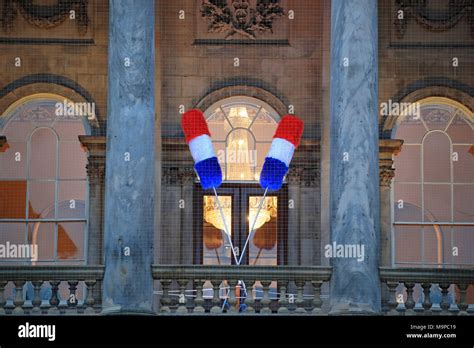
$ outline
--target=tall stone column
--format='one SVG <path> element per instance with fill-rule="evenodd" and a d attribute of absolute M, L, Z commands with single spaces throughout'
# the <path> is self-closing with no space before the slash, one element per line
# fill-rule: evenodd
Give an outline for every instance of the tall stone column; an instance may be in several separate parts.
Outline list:
<path fill-rule="evenodd" d="M 331 144 L 330 153 L 331 159 L 330 172 L 331 246 L 334 242 L 338 248 L 331 258 L 333 269 L 330 290 L 330 314 L 367 314 L 380 312 L 380 283 L 378 274 L 379 254 L 379 176 L 378 153 L 378 120 L 377 31 L 377 0 L 333 0 L 331 12 L 331 95 L 330 110 Z M 353 255 L 354 246 L 364 251 L 362 261 Z M 343 252 L 337 251 L 342 246 Z"/>
<path fill-rule="evenodd" d="M 153 261 L 155 152 L 154 129 L 154 66 L 155 62 L 154 45 L 154 22 L 155 4 L 154 0 L 109 0 L 108 110 L 105 209 L 105 271 L 103 289 L 103 313 L 152 313 L 153 283 L 151 268 Z"/>
<path fill-rule="evenodd" d="M 87 174 L 88 178 L 89 194 L 87 253 L 87 265 L 103 265 L 104 260 L 103 245 L 104 234 L 103 233 L 104 211 L 104 192 L 105 172 L 106 138 L 103 136 L 96 136 L 80 135 L 79 140 L 88 152 Z M 98 282 L 94 288 L 93 292 L 93 296 L 96 300 L 94 306 L 101 309 L 101 282 Z"/>

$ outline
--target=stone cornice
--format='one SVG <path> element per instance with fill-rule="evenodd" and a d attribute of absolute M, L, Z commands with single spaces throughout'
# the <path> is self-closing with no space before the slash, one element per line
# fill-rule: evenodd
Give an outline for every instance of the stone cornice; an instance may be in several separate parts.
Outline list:
<path fill-rule="evenodd" d="M 92 180 L 103 180 L 105 176 L 106 137 L 104 136 L 94 136 L 80 135 L 78 138 L 82 145 L 89 153 L 88 159 L 88 163 L 86 166 L 88 177 Z"/>
<path fill-rule="evenodd" d="M 193 168 L 188 166 L 184 167 L 176 166 L 168 167 L 170 166 L 165 166 L 162 170 L 162 184 L 168 185 L 185 184 L 192 184 L 196 179 L 196 175 Z"/>
<path fill-rule="evenodd" d="M 189 151 L 188 146 L 183 138 L 163 138 L 162 143 L 163 169 L 162 178 L 163 184 L 173 184 L 193 182 L 197 177 L 193 169 L 193 161 Z M 303 139 L 295 154 L 286 180 L 291 184 L 296 185 L 300 185 L 303 187 L 314 187 L 319 185 L 320 173 L 318 168 L 319 164 L 319 158 L 320 142 L 317 140 Z"/>
<path fill-rule="evenodd" d="M 291 165 L 289 171 L 287 175 L 287 180 L 290 185 L 295 185 L 303 187 L 319 187 L 320 177 L 320 172 L 318 168 L 314 167 L 305 167 L 297 165 Z"/>
<path fill-rule="evenodd" d="M 188 146 L 183 138 L 162 138 L 162 147 L 163 163 L 170 163 L 184 165 L 193 163 L 191 155 Z M 320 144 L 320 140 L 302 139 L 298 148 L 295 152 L 292 164 L 297 165 L 299 164 L 307 166 L 308 164 L 317 165 L 319 161 Z"/>
<path fill-rule="evenodd" d="M 395 170 L 393 167 L 393 155 L 397 155 L 401 150 L 403 144 L 403 140 L 397 139 L 379 139 L 379 159 L 380 181 L 380 186 L 390 186 L 393 178 L 395 174 Z"/>
<path fill-rule="evenodd" d="M 104 136 L 95 136 L 83 135 L 79 135 L 78 138 L 84 148 L 89 152 L 89 156 L 100 157 L 105 157 L 106 151 L 106 137 Z"/>

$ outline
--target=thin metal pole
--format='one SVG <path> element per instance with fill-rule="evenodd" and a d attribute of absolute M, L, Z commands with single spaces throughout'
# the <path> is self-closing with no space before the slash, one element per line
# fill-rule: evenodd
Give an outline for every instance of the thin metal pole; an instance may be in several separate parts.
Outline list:
<path fill-rule="evenodd" d="M 262 208 L 264 202 L 268 191 L 268 186 L 265 190 L 263 197 L 261 199 L 257 213 L 255 217 L 251 228 L 247 238 L 240 256 L 238 264 L 240 265 L 240 261 L 241 262 L 246 249 L 250 239 L 253 236 L 254 232 L 254 228 L 260 212 Z M 249 217 L 250 215 L 250 208 L 249 210 Z"/>
<path fill-rule="evenodd" d="M 224 213 L 216 190 L 214 186 L 213 188 L 214 192 L 218 205 L 221 217 L 223 221 L 225 232 L 228 237 L 229 243 L 231 247 L 233 256 L 236 263 L 237 264 L 239 264 L 237 257 L 235 253 L 234 247 L 233 245 L 231 236 L 227 227 L 227 225 Z"/>

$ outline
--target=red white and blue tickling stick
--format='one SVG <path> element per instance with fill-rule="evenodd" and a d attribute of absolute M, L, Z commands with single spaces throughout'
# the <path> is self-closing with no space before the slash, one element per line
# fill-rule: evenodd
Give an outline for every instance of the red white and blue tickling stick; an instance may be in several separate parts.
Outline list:
<path fill-rule="evenodd" d="M 206 190 L 212 188 L 216 188 L 220 186 L 222 182 L 222 171 L 215 154 L 208 126 L 203 114 L 200 110 L 190 110 L 185 113 L 182 118 L 181 123 L 185 136 L 186 140 L 195 163 L 194 168 L 199 176 L 202 187 Z"/>
<path fill-rule="evenodd" d="M 269 151 L 265 159 L 263 167 L 260 176 L 260 185 L 265 191 L 261 199 L 260 204 L 244 246 L 239 261 L 239 265 L 242 260 L 249 241 L 254 233 L 254 228 L 268 191 L 276 191 L 280 189 L 283 183 L 285 176 L 289 170 L 289 166 L 294 154 L 294 152 L 299 145 L 304 128 L 304 124 L 302 120 L 295 116 L 291 115 L 286 115 L 280 120 Z"/>
<path fill-rule="evenodd" d="M 216 188 L 220 186 L 222 182 L 222 171 L 215 154 L 210 134 L 207 123 L 203 114 L 200 110 L 189 110 L 182 116 L 181 125 L 192 156 L 195 163 L 194 168 L 199 177 L 201 186 L 206 190 L 212 188 L 214 192 L 223 222 L 226 234 L 231 247 L 235 262 L 238 263 L 238 261 L 229 232 L 226 221 L 219 198 L 217 194 Z"/>

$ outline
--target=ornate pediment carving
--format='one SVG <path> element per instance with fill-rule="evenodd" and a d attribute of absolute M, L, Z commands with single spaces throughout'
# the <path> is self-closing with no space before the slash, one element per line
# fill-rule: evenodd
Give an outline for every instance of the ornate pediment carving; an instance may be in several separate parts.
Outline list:
<path fill-rule="evenodd" d="M 3 30 L 8 32 L 13 29 L 13 23 L 19 12 L 27 22 L 35 27 L 47 29 L 58 26 L 71 16 L 71 11 L 73 11 L 79 34 L 84 35 L 87 31 L 89 20 L 87 8 L 88 0 L 57 0 L 55 4 L 51 5 L 41 5 L 32 0 L 5 0 L 2 12 L 2 22 Z"/>
<path fill-rule="evenodd" d="M 451 0 L 447 1 L 443 9 L 430 4 L 430 1 L 424 0 L 395 0 L 396 7 L 394 23 L 397 31 L 397 35 L 400 39 L 405 35 L 407 23 L 413 18 L 419 25 L 432 32 L 440 32 L 448 30 L 458 24 L 461 20 L 465 19 L 469 22 L 471 29 L 471 36 L 474 37 L 474 6 L 472 0 Z"/>
<path fill-rule="evenodd" d="M 201 14 L 203 19 L 207 20 L 208 24 L 208 31 L 214 33 L 225 33 L 225 39 L 231 39 L 234 35 L 239 35 L 255 41 L 258 32 L 273 32 L 273 27 L 274 21 L 284 15 L 284 10 L 280 5 L 279 1 L 257 0 L 256 4 L 252 6 L 252 1 L 242 0 L 203 0 L 201 6 Z"/>

